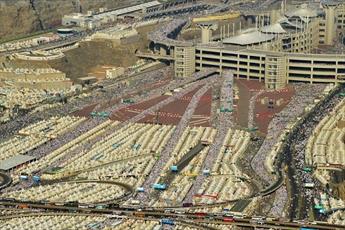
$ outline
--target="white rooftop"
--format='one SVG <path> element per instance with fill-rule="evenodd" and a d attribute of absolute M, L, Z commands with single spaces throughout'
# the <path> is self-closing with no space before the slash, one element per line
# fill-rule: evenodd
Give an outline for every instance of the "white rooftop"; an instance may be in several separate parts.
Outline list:
<path fill-rule="evenodd" d="M 287 16 L 290 17 L 308 17 L 306 18 L 316 17 L 317 15 L 317 10 L 310 7 L 309 8 L 307 4 L 302 4 L 299 8 L 292 10 L 286 13 Z"/>
<path fill-rule="evenodd" d="M 140 4 L 133 6 L 120 9 L 108 12 L 102 13 L 99 15 L 109 15 L 109 13 L 113 15 L 121 15 L 134 12 L 140 10 L 144 8 L 147 8 L 161 5 L 162 4 L 158 1 L 151 1 L 146 3 Z"/>
<path fill-rule="evenodd" d="M 273 34 L 265 34 L 258 31 L 254 31 L 254 32 L 240 34 L 240 35 L 228 38 L 223 40 L 223 43 L 226 44 L 243 45 L 247 45 L 260 43 L 272 40 L 276 36 Z"/>
<path fill-rule="evenodd" d="M 35 157 L 28 155 L 16 155 L 14 156 L 9 158 L 2 161 L 0 161 L 0 170 L 4 170 L 6 171 L 11 169 L 17 166 L 25 163 L 29 161 L 31 161 L 35 159 Z"/>
<path fill-rule="evenodd" d="M 277 34 L 286 33 L 286 32 L 283 27 L 282 27 L 280 23 L 276 23 L 272 25 L 268 25 L 261 28 L 261 32 L 264 33 L 272 33 Z"/>

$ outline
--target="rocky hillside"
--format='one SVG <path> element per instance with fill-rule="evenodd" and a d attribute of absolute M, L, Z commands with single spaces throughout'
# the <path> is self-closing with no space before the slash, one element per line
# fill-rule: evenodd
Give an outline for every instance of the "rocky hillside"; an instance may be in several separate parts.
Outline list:
<path fill-rule="evenodd" d="M 107 7 L 108 9 L 135 4 L 143 1 L 137 0 L 0 0 L 0 39 L 8 37 L 12 37 L 16 35 L 20 35 L 37 31 L 51 28 L 60 24 L 62 16 L 74 12 L 85 12 L 89 10 L 96 10 L 102 7 Z"/>

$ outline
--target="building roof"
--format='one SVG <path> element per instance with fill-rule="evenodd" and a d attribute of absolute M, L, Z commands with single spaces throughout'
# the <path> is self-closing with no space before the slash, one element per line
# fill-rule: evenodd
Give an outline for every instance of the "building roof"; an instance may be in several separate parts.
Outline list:
<path fill-rule="evenodd" d="M 283 27 L 282 27 L 280 23 L 276 23 L 272 25 L 268 25 L 261 28 L 261 32 L 264 33 L 272 33 L 277 34 L 286 33 L 286 29 L 285 31 Z"/>
<path fill-rule="evenodd" d="M 265 34 L 258 31 L 254 31 L 254 32 L 240 34 L 240 35 L 228 38 L 223 40 L 223 44 L 227 44 L 246 45 L 255 44 L 264 42 L 272 40 L 275 36 L 274 34 Z"/>
<path fill-rule="evenodd" d="M 318 14 L 316 9 L 311 8 L 306 4 L 302 4 L 299 8 L 292 10 L 286 13 L 287 16 L 290 17 L 306 17 L 310 18 L 313 17 L 317 17 Z"/>
<path fill-rule="evenodd" d="M 292 21 L 294 20 L 290 21 L 288 18 L 284 17 L 280 19 L 279 22 L 281 25 L 285 27 L 286 26 L 295 27 L 293 28 L 301 29 L 303 28 L 303 24 L 304 20 L 298 21 L 299 20 Z"/>
<path fill-rule="evenodd" d="M 106 17 L 109 17 L 118 16 L 135 12 L 144 9 L 158 6 L 162 4 L 159 1 L 156 0 L 136 5 L 123 8 L 119 9 L 111 10 L 104 12 L 99 12 L 92 15 L 78 13 L 74 13 L 69 15 L 65 15 L 64 18 L 74 19 L 79 20 L 86 22 L 88 20 L 101 20 Z"/>
<path fill-rule="evenodd" d="M 0 161 L 0 170 L 4 170 L 6 171 L 11 169 L 17 166 L 33 160 L 35 159 L 35 157 L 28 155 L 16 155 L 12 157 L 2 161 Z"/>
<path fill-rule="evenodd" d="M 158 6 L 162 4 L 158 1 L 156 0 L 154 1 L 153 1 L 145 3 L 132 6 L 120 9 L 109 11 L 104 13 L 100 13 L 100 15 L 104 16 L 105 15 L 115 15 L 117 16 L 130 13 L 137 11 L 138 11 L 144 8 L 148 8 Z"/>
<path fill-rule="evenodd" d="M 81 77 L 77 79 L 81 81 L 98 80 L 97 79 L 97 78 L 93 76 L 89 76 L 85 77 Z"/>

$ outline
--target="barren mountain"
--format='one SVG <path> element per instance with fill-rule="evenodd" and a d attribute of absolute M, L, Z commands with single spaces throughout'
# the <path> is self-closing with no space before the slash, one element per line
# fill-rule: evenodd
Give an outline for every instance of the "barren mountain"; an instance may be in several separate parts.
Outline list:
<path fill-rule="evenodd" d="M 51 28 L 61 24 L 61 19 L 63 15 L 75 12 L 85 12 L 89 10 L 97 10 L 101 7 L 106 7 L 109 9 L 138 3 L 141 0 L 131 0 L 129 1 L 125 0 L 0 0 L 0 39 L 6 37 L 10 37 L 14 36 Z"/>

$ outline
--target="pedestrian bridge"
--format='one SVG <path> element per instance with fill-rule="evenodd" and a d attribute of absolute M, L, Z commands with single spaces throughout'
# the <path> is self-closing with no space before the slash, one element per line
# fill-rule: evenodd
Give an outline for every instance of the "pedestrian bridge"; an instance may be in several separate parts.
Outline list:
<path fill-rule="evenodd" d="M 148 58 L 156 60 L 167 60 L 171 61 L 175 58 L 169 55 L 152 54 L 150 53 L 136 53 L 136 56 L 142 58 Z"/>

